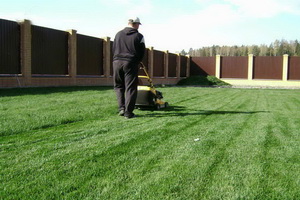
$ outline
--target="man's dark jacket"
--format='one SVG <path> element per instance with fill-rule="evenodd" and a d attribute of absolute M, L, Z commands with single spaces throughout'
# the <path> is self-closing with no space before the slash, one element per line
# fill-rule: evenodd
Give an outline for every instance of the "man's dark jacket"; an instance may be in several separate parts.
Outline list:
<path fill-rule="evenodd" d="M 137 31 L 139 30 L 129 27 L 127 27 L 117 33 L 115 37 L 113 45 L 113 49 L 114 55 L 113 60 L 124 60 L 126 61 L 138 63 L 142 61 L 144 55 L 145 49 L 145 45 L 144 41 L 143 36 L 142 34 Z"/>

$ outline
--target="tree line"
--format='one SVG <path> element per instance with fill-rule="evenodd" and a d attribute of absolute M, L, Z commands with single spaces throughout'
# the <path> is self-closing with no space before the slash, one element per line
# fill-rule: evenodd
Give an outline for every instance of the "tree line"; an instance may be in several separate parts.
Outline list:
<path fill-rule="evenodd" d="M 183 50 L 180 52 L 182 55 L 188 55 L 196 57 L 202 57 L 219 55 L 226 56 L 248 56 L 248 54 L 252 54 L 255 56 L 281 56 L 285 54 L 287 54 L 290 56 L 300 56 L 300 44 L 298 40 L 294 40 L 288 41 L 284 39 L 280 40 L 276 40 L 269 45 L 261 44 L 263 45 L 248 45 L 236 46 L 238 45 L 230 46 L 224 46 L 214 45 L 210 47 L 204 47 L 197 49 L 190 48 L 188 52 L 187 52 Z"/>

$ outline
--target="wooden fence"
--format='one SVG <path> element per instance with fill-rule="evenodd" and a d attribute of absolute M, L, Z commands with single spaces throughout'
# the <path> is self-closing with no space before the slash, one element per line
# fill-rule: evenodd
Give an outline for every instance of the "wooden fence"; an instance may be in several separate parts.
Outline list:
<path fill-rule="evenodd" d="M 111 41 L 109 37 L 99 38 L 78 34 L 76 30 L 62 31 L 49 28 L 32 25 L 29 20 L 25 20 L 21 23 L 0 19 L 0 88 L 11 87 L 31 87 L 54 86 L 67 86 L 88 85 L 92 86 L 113 85 L 112 52 L 113 41 Z M 152 46 L 146 50 L 143 62 L 147 69 L 155 84 L 175 84 L 183 77 L 188 77 L 188 71 L 189 57 L 156 50 Z M 140 74 L 144 74 L 141 69 Z"/>
<path fill-rule="evenodd" d="M 254 56 L 251 54 L 247 57 L 243 56 L 239 57 L 225 57 L 221 56 L 209 57 L 192 57 L 190 63 L 191 61 L 191 66 L 190 75 L 212 75 L 222 79 L 245 79 L 249 80 L 262 79 L 267 80 L 300 81 L 300 57 L 289 57 L 288 55 L 280 56 L 269 57 L 265 56 Z"/>
<path fill-rule="evenodd" d="M 112 52 L 113 41 L 111 41 L 109 37 L 99 38 L 77 34 L 77 30 L 62 31 L 49 28 L 32 25 L 30 21 L 26 20 L 19 23 L 11 21 L 0 19 L 0 88 L 11 87 L 32 87 L 55 86 L 67 86 L 88 85 L 92 86 L 113 85 Z M 233 80 L 247 80 L 247 83 L 243 82 L 241 84 L 253 85 L 254 84 L 262 84 L 256 80 L 275 80 L 277 84 L 283 82 L 292 85 L 300 86 L 300 57 L 289 57 L 288 55 L 271 57 L 263 57 L 255 56 L 251 54 L 247 57 L 226 57 L 218 55 L 214 57 L 192 57 L 171 53 L 167 51 L 160 51 L 150 47 L 146 51 L 143 62 L 147 69 L 155 84 L 175 84 L 183 78 L 193 75 L 212 75 L 233 84 L 240 84 Z M 271 82 L 264 82 L 267 86 Z M 143 74 L 142 70 L 139 74 Z"/>

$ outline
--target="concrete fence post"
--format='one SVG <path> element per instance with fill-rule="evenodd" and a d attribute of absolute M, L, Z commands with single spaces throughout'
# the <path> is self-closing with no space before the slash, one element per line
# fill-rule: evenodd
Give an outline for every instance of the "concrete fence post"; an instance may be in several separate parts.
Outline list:
<path fill-rule="evenodd" d="M 168 71 L 169 65 L 169 54 L 168 49 L 166 52 L 165 50 L 164 63 L 164 77 L 167 78 L 169 77 L 168 73 L 169 69 Z"/>
<path fill-rule="evenodd" d="M 283 66 L 282 79 L 283 81 L 287 81 L 288 79 L 288 66 L 289 68 L 288 63 L 289 56 L 288 54 L 284 54 L 283 57 Z"/>
<path fill-rule="evenodd" d="M 111 52 L 110 37 L 104 37 L 106 38 L 102 38 L 104 39 L 103 50 L 103 64 L 104 76 L 106 77 L 110 77 L 111 61 Z"/>
<path fill-rule="evenodd" d="M 176 65 L 177 63 L 176 70 L 176 77 L 179 78 L 180 78 L 181 63 L 181 55 L 179 52 L 177 55 L 177 60 Z"/>
<path fill-rule="evenodd" d="M 220 78 L 221 64 L 221 55 L 216 55 L 216 61 L 215 76 L 218 78 Z"/>
<path fill-rule="evenodd" d="M 21 72 L 24 79 L 26 85 L 30 85 L 31 81 L 32 71 L 32 55 L 31 53 L 32 47 L 31 43 L 32 45 L 31 39 L 32 41 L 31 30 L 31 21 L 25 19 L 24 21 L 20 22 L 21 40 L 21 51 L 20 49 L 21 55 Z"/>
<path fill-rule="evenodd" d="M 249 54 L 248 57 L 248 80 L 252 80 L 253 78 L 253 54 Z"/>
<path fill-rule="evenodd" d="M 148 72 L 150 77 L 153 77 L 154 69 L 154 49 L 153 47 L 149 47 L 148 62 L 149 69 L 148 69 L 149 71 Z"/>
<path fill-rule="evenodd" d="M 69 76 L 74 80 L 73 84 L 76 84 L 77 68 L 77 31 L 75 30 L 68 30 L 67 32 L 69 33 L 68 42 L 68 54 Z"/>

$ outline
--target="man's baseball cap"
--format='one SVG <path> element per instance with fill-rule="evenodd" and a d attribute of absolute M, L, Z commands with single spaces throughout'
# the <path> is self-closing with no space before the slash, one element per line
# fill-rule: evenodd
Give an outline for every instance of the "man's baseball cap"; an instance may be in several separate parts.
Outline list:
<path fill-rule="evenodd" d="M 129 18 L 128 22 L 129 20 L 129 23 L 137 23 L 141 25 L 140 20 L 138 17 L 132 17 L 134 18 Z"/>

